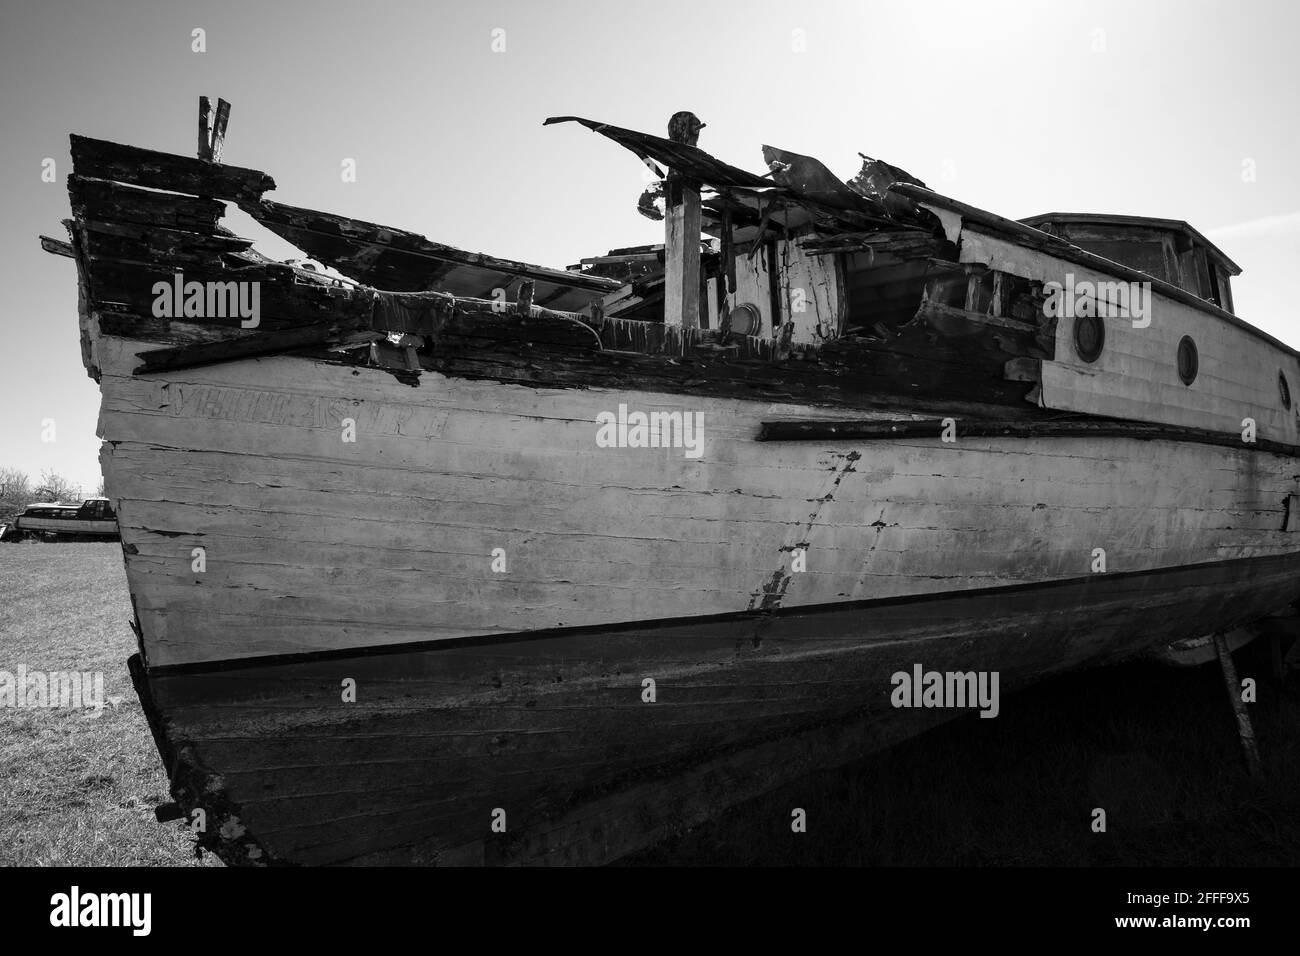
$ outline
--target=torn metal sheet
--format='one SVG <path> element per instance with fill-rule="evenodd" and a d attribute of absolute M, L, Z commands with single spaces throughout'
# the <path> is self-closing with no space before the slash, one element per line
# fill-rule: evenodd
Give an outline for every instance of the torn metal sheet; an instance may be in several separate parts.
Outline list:
<path fill-rule="evenodd" d="M 715 189 L 734 189 L 767 190 L 778 188 L 772 181 L 724 163 L 696 146 L 575 116 L 549 117 L 543 125 L 576 122 L 620 144 L 649 164 L 661 164 Z M 653 169 L 662 178 L 666 174 L 661 168 Z"/>
<path fill-rule="evenodd" d="M 853 190 L 817 159 L 764 144 L 761 151 L 775 181 L 801 195 L 833 208 L 857 212 L 885 218 L 884 203 Z"/>
<path fill-rule="evenodd" d="M 859 152 L 863 162 L 862 168 L 847 184 L 852 191 L 881 204 L 890 215 L 916 215 L 917 206 L 906 197 L 892 191 L 894 185 L 900 183 L 911 184 L 925 188 L 925 184 L 905 171 L 882 160 L 877 160 Z"/>

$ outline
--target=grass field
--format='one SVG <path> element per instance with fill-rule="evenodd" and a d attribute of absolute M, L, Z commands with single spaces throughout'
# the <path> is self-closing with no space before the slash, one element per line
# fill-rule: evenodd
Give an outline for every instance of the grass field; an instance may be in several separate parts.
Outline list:
<path fill-rule="evenodd" d="M 56 544 L 0 544 L 0 670 L 55 671 L 104 672 L 104 698 L 122 698 L 116 706 L 105 706 L 97 718 L 88 710 L 0 707 L 0 865 L 97 865 L 122 866 L 198 864 L 189 841 L 178 824 L 159 825 L 154 818 L 153 807 L 169 799 L 166 777 L 126 669 L 126 659 L 136 648 L 119 543 Z"/>
<path fill-rule="evenodd" d="M 1250 708 L 1263 755 L 1267 779 L 1258 787 L 1248 781 L 1218 667 L 1175 670 L 1136 664 L 1071 675 L 1004 699 L 998 720 L 965 718 L 847 768 L 818 774 L 738 808 L 720 819 L 626 861 L 630 864 L 1121 865 L 1293 865 L 1300 862 L 1300 682 L 1294 672 L 1284 685 L 1270 679 L 1259 642 L 1237 653 L 1239 676 L 1257 678 L 1260 700 Z M 0 708 L 0 865 L 192 865 L 198 863 L 179 823 L 156 824 L 152 808 L 168 799 L 166 779 L 124 665 L 135 644 L 118 544 L 0 545 L 0 669 L 103 671 L 106 697 L 122 699 L 95 719 L 71 710 Z M 791 809 L 806 810 L 807 833 L 791 833 Z M 1106 809 L 1107 832 L 1092 832 L 1092 810 Z"/>

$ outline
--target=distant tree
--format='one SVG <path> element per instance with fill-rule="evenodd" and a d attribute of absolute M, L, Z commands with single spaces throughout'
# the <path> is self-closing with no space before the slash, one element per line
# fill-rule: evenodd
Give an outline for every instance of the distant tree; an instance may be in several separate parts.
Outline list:
<path fill-rule="evenodd" d="M 94 495 L 96 497 L 105 497 L 105 482 L 103 477 L 101 476 L 96 487 Z"/>
<path fill-rule="evenodd" d="M 40 481 L 32 494 L 35 500 L 45 502 L 70 502 L 82 498 L 80 487 L 51 469 L 47 469 L 41 473 Z"/>
<path fill-rule="evenodd" d="M 22 511 L 32 498 L 32 493 L 28 476 L 18 468 L 0 468 L 0 523 L 8 523 L 11 518 Z"/>

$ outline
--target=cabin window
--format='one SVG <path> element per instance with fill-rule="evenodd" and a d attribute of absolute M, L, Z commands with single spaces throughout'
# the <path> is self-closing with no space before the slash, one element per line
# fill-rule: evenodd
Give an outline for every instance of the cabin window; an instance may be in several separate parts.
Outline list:
<path fill-rule="evenodd" d="M 1091 363 L 1095 361 L 1100 355 L 1104 346 L 1105 333 L 1103 320 L 1096 316 L 1083 316 L 1076 318 L 1074 326 L 1074 338 L 1076 350 L 1083 361 Z"/>
<path fill-rule="evenodd" d="M 1279 371 L 1278 381 L 1279 391 L 1282 403 L 1285 409 L 1289 410 L 1292 404 L 1291 399 L 1288 382 L 1283 372 Z"/>
<path fill-rule="evenodd" d="M 1197 348 L 1190 336 L 1183 336 L 1177 347 L 1177 365 L 1179 377 L 1185 385 L 1190 386 L 1198 374 L 1199 360 Z"/>
<path fill-rule="evenodd" d="M 1207 271 L 1209 290 L 1208 299 L 1216 305 L 1223 307 L 1223 302 L 1222 295 L 1219 284 L 1219 278 L 1217 269 L 1210 267 Z"/>

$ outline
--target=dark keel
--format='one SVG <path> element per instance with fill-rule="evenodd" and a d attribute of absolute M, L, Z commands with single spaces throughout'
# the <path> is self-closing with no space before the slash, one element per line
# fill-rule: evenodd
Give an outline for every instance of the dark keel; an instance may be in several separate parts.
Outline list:
<path fill-rule="evenodd" d="M 1300 555 L 1210 563 L 1150 572 L 1097 574 L 1068 581 L 652 623 L 536 632 L 402 647 L 144 670 L 133 657 L 132 673 L 185 818 L 201 807 L 207 817 L 200 843 L 233 863 L 605 863 L 820 767 L 844 763 L 965 712 L 951 709 L 894 709 L 890 676 L 919 664 L 928 671 L 998 671 L 1002 694 L 1056 672 L 1123 659 L 1151 645 L 1240 625 L 1280 609 L 1300 596 Z M 655 703 L 643 701 L 646 678 L 655 680 Z M 344 684 L 355 680 L 356 702 L 343 702 Z M 505 833 L 491 828 L 497 810 L 505 811 Z"/>

